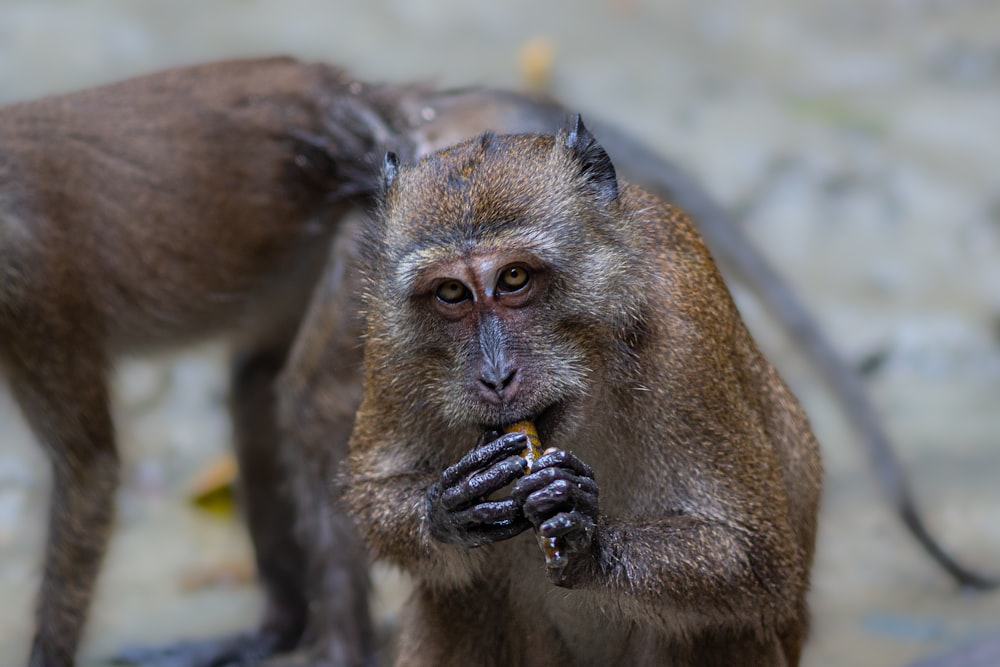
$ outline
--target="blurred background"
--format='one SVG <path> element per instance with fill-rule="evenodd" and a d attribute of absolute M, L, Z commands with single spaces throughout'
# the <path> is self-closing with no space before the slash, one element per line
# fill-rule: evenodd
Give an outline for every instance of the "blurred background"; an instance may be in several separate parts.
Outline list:
<path fill-rule="evenodd" d="M 930 524 L 965 562 L 1000 574 L 1000 148 L 1000 3 L 988 0 L 886 0 L 878 3 L 813 0 L 719 1 L 589 0 L 478 2 L 463 0 L 369 0 L 363 4 L 317 0 L 0 0 L 0 104 L 64 92 L 171 66 L 229 57 L 284 53 L 343 65 L 364 79 L 543 88 L 587 114 L 610 120 L 687 167 L 738 219 L 759 247 L 801 294 L 849 362 L 865 369 L 870 392 L 907 465 Z M 233 516 L 197 510 L 186 498 L 193 479 L 228 449 L 223 353 L 208 345 L 172 358 L 124 363 L 118 371 L 116 415 L 126 466 L 116 531 L 84 645 L 83 665 L 101 665 L 121 644 L 152 643 L 249 627 L 260 609 L 243 530 Z M 897 665 L 1000 630 L 1000 595 L 964 595 L 918 550 L 884 503 L 853 434 L 816 375 L 742 285 L 732 285 L 741 309 L 762 346 L 801 397 L 824 448 L 826 485 L 812 595 L 814 629 L 803 663 L 812 667 Z M 22 664 L 27 654 L 47 495 L 47 469 L 4 385 L 0 389 L 0 664 Z M 379 612 L 390 616 L 406 587 L 397 574 L 382 569 L 377 590 Z"/>

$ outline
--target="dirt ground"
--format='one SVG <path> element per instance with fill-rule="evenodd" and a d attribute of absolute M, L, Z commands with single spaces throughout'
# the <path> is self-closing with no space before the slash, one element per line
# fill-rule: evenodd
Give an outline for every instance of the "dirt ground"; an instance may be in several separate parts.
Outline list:
<path fill-rule="evenodd" d="M 224 57 L 285 53 L 342 64 L 368 79 L 524 85 L 520 56 L 529 42 L 552 48 L 551 91 L 586 113 L 614 121 L 691 169 L 724 204 L 736 211 L 749 234 L 801 293 L 851 364 L 879 359 L 866 382 L 910 472 L 931 525 L 966 562 L 1000 574 L 1000 449 L 1000 38 L 1000 3 L 983 0 L 894 0 L 868 4 L 826 0 L 696 1 L 591 0 L 485 3 L 450 0 L 381 0 L 349 4 L 309 0 L 145 0 L 0 0 L 0 104 L 89 86 L 158 68 Z M 120 646 L 223 632 L 252 625 L 260 608 L 258 592 L 248 582 L 192 589 L 183 585 L 194 571 L 241 568 L 248 562 L 248 544 L 237 522 L 195 512 L 181 497 L 194 472 L 228 447 L 222 350 L 209 346 L 166 360 L 126 362 L 116 376 L 117 417 L 126 463 L 125 484 L 119 495 L 119 521 L 83 649 L 83 665 L 100 666 Z M 854 437 L 821 382 L 742 286 L 733 289 L 754 334 L 804 402 L 824 449 L 826 484 L 812 596 L 814 630 L 803 663 L 809 667 L 901 665 L 980 637 L 1000 634 L 1000 595 L 963 595 L 918 551 L 884 503 Z M 47 487 L 46 465 L 5 389 L 0 389 L 0 665 L 23 664 L 29 646 L 31 600 L 38 580 Z M 396 573 L 381 571 L 378 590 L 380 611 L 390 615 L 405 587 Z"/>

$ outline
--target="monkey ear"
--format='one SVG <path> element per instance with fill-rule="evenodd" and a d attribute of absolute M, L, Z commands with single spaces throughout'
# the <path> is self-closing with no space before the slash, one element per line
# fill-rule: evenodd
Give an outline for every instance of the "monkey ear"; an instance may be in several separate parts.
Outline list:
<path fill-rule="evenodd" d="M 383 186 L 385 190 L 388 190 L 398 173 L 399 160 L 397 155 L 395 152 L 389 151 L 385 153 L 383 161 Z"/>
<path fill-rule="evenodd" d="M 583 123 L 581 116 L 577 114 L 570 122 L 565 132 L 565 146 L 569 149 L 580 166 L 581 173 L 603 202 L 607 203 L 618 198 L 619 190 L 615 169 L 607 153 Z"/>

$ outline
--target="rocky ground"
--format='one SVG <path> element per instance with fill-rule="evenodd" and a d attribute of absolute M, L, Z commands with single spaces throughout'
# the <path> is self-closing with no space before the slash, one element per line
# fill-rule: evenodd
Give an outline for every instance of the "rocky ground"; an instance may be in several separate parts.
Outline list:
<path fill-rule="evenodd" d="M 612 120 L 689 167 L 724 204 L 739 213 L 741 224 L 805 299 L 851 364 L 879 359 L 866 382 L 912 476 L 930 523 L 967 562 L 1000 573 L 1000 452 L 996 433 L 1000 420 L 1000 4 L 986 0 L 898 0 L 851 4 L 832 0 L 686 1 L 598 0 L 474 3 L 451 0 L 382 0 L 351 4 L 308 0 L 146 0 L 0 0 L 0 103 L 80 88 L 157 68 L 223 57 L 285 53 L 343 64 L 368 79 L 523 85 L 522 53 L 529 42 L 552 49 L 551 91 L 587 112 Z M 175 358 L 123 364 L 117 377 L 117 417 L 126 459 L 126 482 L 119 496 L 120 518 L 84 647 L 84 665 L 98 665 L 121 644 L 159 641 L 244 627 L 254 620 L 260 600 L 252 585 L 187 587 L 192 571 L 241 568 L 247 561 L 247 542 L 236 522 L 196 513 L 181 497 L 194 472 L 228 446 L 221 350 L 208 346 Z M 814 630 L 803 664 L 812 667 L 899 665 L 978 637 L 1000 633 L 1000 595 L 962 595 L 913 545 L 880 497 L 853 433 L 817 377 L 743 287 L 733 287 L 754 333 L 804 402 L 824 448 L 826 485 L 812 597 Z M 0 664 L 22 663 L 29 643 L 31 598 L 38 578 L 47 478 L 43 460 L 5 390 L 0 395 Z M 382 613 L 390 614 L 404 586 L 393 573 L 383 573 L 379 590 Z"/>

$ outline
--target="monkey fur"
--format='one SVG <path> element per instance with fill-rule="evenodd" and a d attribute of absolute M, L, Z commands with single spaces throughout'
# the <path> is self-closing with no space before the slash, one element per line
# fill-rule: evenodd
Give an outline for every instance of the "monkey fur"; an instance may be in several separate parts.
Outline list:
<path fill-rule="evenodd" d="M 797 664 L 807 625 L 805 597 L 814 544 L 821 471 L 817 446 L 800 406 L 751 340 L 704 245 L 682 212 L 634 186 L 619 183 L 609 157 L 579 120 L 558 135 L 482 136 L 404 167 L 387 160 L 385 203 L 361 235 L 360 291 L 365 322 L 364 393 L 350 442 L 348 500 L 371 550 L 415 575 L 417 589 L 404 610 L 396 665 Z M 502 426 L 525 419 L 534 420 L 547 451 L 526 476 L 517 452 L 524 447 L 524 434 L 498 435 Z M 547 568 L 530 529 L 566 541 L 567 562 Z"/>

